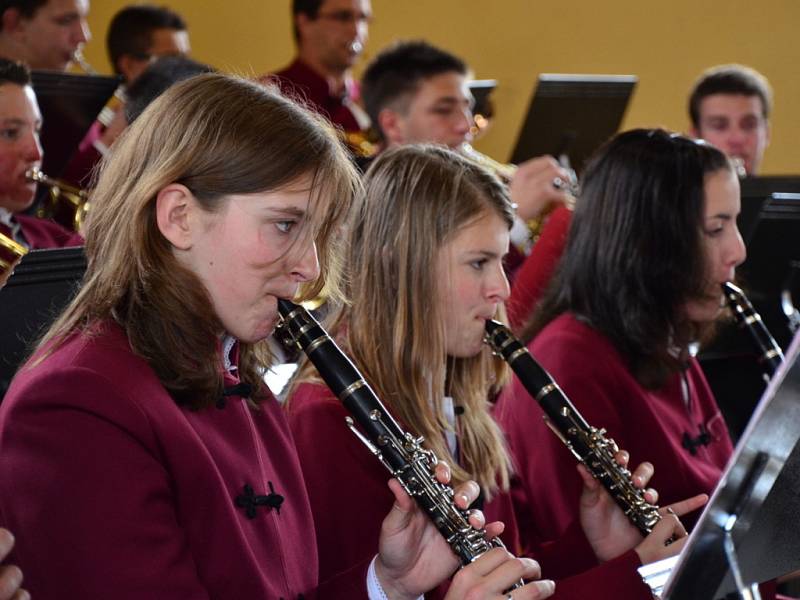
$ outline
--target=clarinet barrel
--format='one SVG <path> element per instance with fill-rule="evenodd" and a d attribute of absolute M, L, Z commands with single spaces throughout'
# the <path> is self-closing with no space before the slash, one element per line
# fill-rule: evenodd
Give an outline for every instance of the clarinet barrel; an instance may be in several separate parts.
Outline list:
<path fill-rule="evenodd" d="M 762 368 L 765 380 L 769 381 L 783 362 L 784 358 L 782 350 L 770 333 L 760 316 L 742 290 L 731 282 L 724 282 L 722 287 L 726 301 L 735 319 L 741 328 L 746 330 L 754 344 L 758 353 L 758 361 Z"/>

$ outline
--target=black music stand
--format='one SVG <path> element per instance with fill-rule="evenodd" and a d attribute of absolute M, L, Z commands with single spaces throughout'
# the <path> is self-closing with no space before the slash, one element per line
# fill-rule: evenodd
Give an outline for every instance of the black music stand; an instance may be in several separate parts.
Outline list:
<path fill-rule="evenodd" d="M 775 338 L 783 348 L 787 347 L 792 337 L 787 316 L 783 308 L 782 299 L 787 292 L 795 301 L 800 300 L 800 279 L 794 266 L 800 258 L 800 194 L 776 193 L 770 196 L 764 204 L 750 235 L 747 239 L 748 257 L 738 270 L 739 276 L 749 291 L 750 298 Z"/>
<path fill-rule="evenodd" d="M 617 132 L 638 78 L 632 75 L 605 75 L 541 74 L 510 161 L 516 164 L 540 155 L 551 155 L 558 158 L 565 154 L 569 159 L 569 166 L 579 171 L 588 157 L 603 143 Z"/>
<path fill-rule="evenodd" d="M 736 222 L 743 238 L 747 244 L 753 232 L 762 209 L 769 198 L 775 193 L 791 193 L 800 194 L 800 176 L 753 176 L 740 179 L 741 197 L 741 212 Z"/>
<path fill-rule="evenodd" d="M 738 597 L 759 598 L 751 584 L 767 581 L 800 568 L 800 523 L 797 518 L 800 507 L 800 426 L 800 335 L 796 335 L 791 343 L 784 364 L 774 376 L 762 398 L 719 483 L 672 571 L 661 596 L 662 600 L 715 600 L 732 593 Z M 738 586 L 734 574 L 738 571 L 741 577 Z"/>
<path fill-rule="evenodd" d="M 22 258 L 4 287 L 0 291 L 0 399 L 4 395 L 16 371 L 31 349 L 32 345 L 73 297 L 84 274 L 86 263 L 82 247 L 31 251 Z"/>
<path fill-rule="evenodd" d="M 90 127 L 122 81 L 120 77 L 113 77 L 64 73 L 56 71 L 32 71 L 32 82 L 43 118 L 41 141 L 44 152 L 42 171 L 52 177 L 59 177 Z"/>
<path fill-rule="evenodd" d="M 481 115 L 488 120 L 494 116 L 494 109 L 490 97 L 492 92 L 497 86 L 497 81 L 493 79 L 486 79 L 484 80 L 472 80 L 467 83 L 474 100 L 472 111 L 474 115 Z"/>

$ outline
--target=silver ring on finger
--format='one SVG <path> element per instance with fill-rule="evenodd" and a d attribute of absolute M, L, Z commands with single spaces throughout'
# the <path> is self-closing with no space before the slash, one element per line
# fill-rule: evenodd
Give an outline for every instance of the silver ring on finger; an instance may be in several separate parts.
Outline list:
<path fill-rule="evenodd" d="M 554 188 L 558 190 L 562 189 L 565 185 L 563 179 L 557 176 L 553 179 L 552 184 Z"/>

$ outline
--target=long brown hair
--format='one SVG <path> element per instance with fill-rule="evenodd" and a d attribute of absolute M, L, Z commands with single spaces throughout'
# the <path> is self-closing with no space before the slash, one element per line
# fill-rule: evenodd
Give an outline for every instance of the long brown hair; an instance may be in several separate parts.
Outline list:
<path fill-rule="evenodd" d="M 709 327 L 687 321 L 683 312 L 686 301 L 704 296 L 708 288 L 706 255 L 702 241 L 705 203 L 704 183 L 707 176 L 721 170 L 732 170 L 730 162 L 722 152 L 710 145 L 658 129 L 636 129 L 618 135 L 603 146 L 590 161 L 583 176 L 581 196 L 577 203 L 565 252 L 553 281 L 523 334 L 525 340 L 531 339 L 551 321 L 564 312 L 572 312 L 606 336 L 624 358 L 636 379 L 647 389 L 662 387 L 670 375 L 683 368 L 685 359 L 675 355 L 674 348 L 686 348 L 689 342 L 703 337 Z"/>
<path fill-rule="evenodd" d="M 123 328 L 134 352 L 147 360 L 174 399 L 199 409 L 217 400 L 223 387 L 217 348 L 222 327 L 205 288 L 193 273 L 180 265 L 156 224 L 155 201 L 159 190 L 173 182 L 187 186 L 205 211 L 218 211 L 229 195 L 271 191 L 310 175 L 309 232 L 318 244 L 321 276 L 304 291 L 313 298 L 327 281 L 328 293 L 337 296 L 337 233 L 360 182 L 335 134 L 324 121 L 264 86 L 221 74 L 206 74 L 181 82 L 159 97 L 119 138 L 110 157 L 101 167 L 86 231 L 87 272 L 80 292 L 42 340 L 61 339 L 74 330 L 91 330 L 92 323 L 112 318 Z M 265 343 L 241 344 L 239 372 L 242 380 L 263 391 L 260 374 L 272 359 Z"/>
<path fill-rule="evenodd" d="M 365 177 L 365 194 L 355 211 L 348 238 L 346 295 L 353 303 L 332 314 L 331 327 L 388 408 L 415 434 L 424 436 L 428 447 L 451 464 L 455 482 L 474 478 L 488 495 L 508 485 L 510 464 L 501 431 L 488 412 L 491 387 L 502 383 L 506 377 L 505 365 L 487 350 L 472 358 L 449 358 L 445 348 L 444 319 L 437 299 L 441 293 L 435 267 L 440 249 L 462 229 L 489 213 L 496 213 L 511 227 L 514 214 L 504 186 L 489 172 L 446 149 L 432 146 L 408 146 L 384 152 L 374 163 Z M 443 411 L 443 397 L 449 394 L 464 411 L 458 419 L 459 461 L 451 455 L 443 432 L 453 429 Z M 297 382 L 313 378 L 307 365 L 299 374 Z"/>

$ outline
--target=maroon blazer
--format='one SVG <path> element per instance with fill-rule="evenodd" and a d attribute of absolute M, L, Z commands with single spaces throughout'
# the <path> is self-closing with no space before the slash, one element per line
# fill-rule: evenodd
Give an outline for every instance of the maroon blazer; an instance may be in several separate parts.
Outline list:
<path fill-rule="evenodd" d="M 546 222 L 539 238 L 534 245 L 530 254 L 515 271 L 510 296 L 506 304 L 509 322 L 516 331 L 529 320 L 536 306 L 550 282 L 562 255 L 565 247 L 573 211 L 562 205 L 555 209 Z"/>
<path fill-rule="evenodd" d="M 692 359 L 686 372 L 690 402 L 686 406 L 681 389 L 681 376 L 677 373 L 662 390 L 645 390 L 631 375 L 619 354 L 603 335 L 567 313 L 552 321 L 529 345 L 532 354 L 550 373 L 591 426 L 607 429 L 608 435 L 630 454 L 632 464 L 650 461 L 656 468 L 650 484 L 659 491 L 661 505 L 665 505 L 694 495 L 713 491 L 732 452 L 732 445 L 723 419 L 697 362 Z M 516 378 L 499 398 L 495 414 L 507 433 L 510 447 L 524 487 L 517 503 L 520 524 L 537 532 L 542 539 L 556 539 L 577 516 L 582 483 L 576 470 L 574 457 L 544 423 L 541 410 Z M 699 437 L 701 424 L 708 433 L 707 445 L 692 445 L 692 451 L 684 446 L 684 433 L 694 440 Z M 700 514 L 682 516 L 683 523 L 691 528 Z"/>
<path fill-rule="evenodd" d="M 391 509 L 393 497 L 387 485 L 389 473 L 345 425 L 346 410 L 325 386 L 303 383 L 293 393 L 287 405 L 289 423 L 295 439 L 316 525 L 317 541 L 320 552 L 320 572 L 323 579 L 352 563 L 364 560 L 374 552 L 383 516 Z M 509 493 L 500 493 L 483 507 L 487 521 L 502 520 L 507 526 L 502 538 L 510 549 L 518 554 L 523 551 L 540 561 L 544 578 L 558 579 L 554 598 L 561 600 L 582 600 L 590 597 L 605 600 L 651 600 L 651 594 L 635 571 L 641 565 L 635 552 L 631 551 L 600 566 L 576 521 L 558 542 L 538 544 L 517 530 L 514 510 Z M 442 587 L 425 598 L 442 598 L 446 589 Z"/>
<path fill-rule="evenodd" d="M 30 249 L 45 249 L 75 246 L 82 246 L 85 242 L 80 234 L 68 230 L 53 221 L 39 218 L 33 216 L 17 214 L 13 217 L 20 225 L 20 229 L 24 238 Z"/>
<path fill-rule="evenodd" d="M 358 121 L 346 104 L 345 100 L 357 102 L 359 98 L 359 88 L 355 82 L 348 88 L 343 96 L 332 95 L 327 81 L 298 58 L 285 68 L 271 75 L 263 77 L 259 81 L 266 82 L 276 82 L 285 94 L 325 117 L 335 125 L 339 126 L 346 132 L 357 132 L 361 130 Z"/>
<path fill-rule="evenodd" d="M 309 503 L 292 438 L 280 408 L 272 396 L 257 409 L 235 394 L 213 407 L 195 411 L 177 405 L 162 386 L 151 367 L 132 352 L 124 334 L 117 325 L 105 323 L 92 335 L 74 335 L 40 362 L 29 363 L 16 377 L 0 409 L 0 519 L 17 536 L 14 559 L 25 572 L 26 586 L 37 599 L 85 598 L 206 600 L 225 599 L 366 598 L 366 562 L 318 590 L 317 549 Z M 238 382 L 226 375 L 226 388 Z"/>

